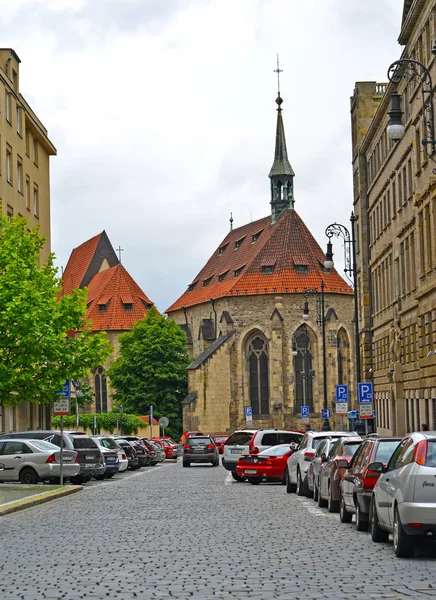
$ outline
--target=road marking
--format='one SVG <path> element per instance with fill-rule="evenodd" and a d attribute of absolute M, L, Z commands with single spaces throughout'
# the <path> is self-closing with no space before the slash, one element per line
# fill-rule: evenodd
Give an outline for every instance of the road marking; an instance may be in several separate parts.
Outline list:
<path fill-rule="evenodd" d="M 227 474 L 225 479 L 224 482 L 225 485 L 230 485 L 236 482 L 234 481 L 231 473 L 230 470 Z"/>
<path fill-rule="evenodd" d="M 297 496 L 297 500 L 301 502 L 301 503 L 306 509 L 309 513 L 315 516 L 326 517 L 337 519 L 340 517 L 336 514 L 329 513 L 314 504 L 314 502 L 309 499 Z"/>

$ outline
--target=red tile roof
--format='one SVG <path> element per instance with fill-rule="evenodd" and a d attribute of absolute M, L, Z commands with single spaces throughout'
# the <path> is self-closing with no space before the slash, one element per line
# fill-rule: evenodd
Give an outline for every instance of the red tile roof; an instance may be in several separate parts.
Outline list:
<path fill-rule="evenodd" d="M 353 294 L 353 290 L 333 268 L 328 274 L 323 269 L 325 255 L 316 241 L 296 211 L 288 208 L 273 225 L 269 216 L 236 229 L 229 233 L 200 272 L 194 279 L 190 287 L 180 298 L 167 309 L 168 312 L 206 302 L 212 299 L 238 295 L 242 296 L 253 295 L 293 293 L 303 293 L 306 288 L 320 289 L 321 280 L 325 282 L 325 293 Z M 262 266 L 273 266 L 275 271 L 271 274 L 263 273 Z M 306 273 L 298 273 L 295 265 L 304 265 L 308 268 Z M 218 282 L 218 276 L 227 272 L 224 278 Z M 243 239 L 238 248 L 236 242 Z M 244 267 L 238 275 L 237 270 Z M 210 282 L 204 285 L 210 278 Z"/>
<path fill-rule="evenodd" d="M 79 287 L 89 267 L 91 261 L 95 253 L 98 244 L 103 233 L 103 232 L 88 240 L 73 250 L 71 254 L 66 267 L 62 276 L 63 288 L 63 294 L 71 294 L 72 290 Z"/>
<path fill-rule="evenodd" d="M 115 330 L 130 330 L 135 323 L 146 315 L 148 309 L 154 304 L 136 283 L 123 266 L 120 264 L 114 267 L 104 270 L 93 277 L 88 287 L 88 305 L 87 318 L 91 321 L 93 330 L 102 330 L 106 331 Z"/>
<path fill-rule="evenodd" d="M 143 421 L 146 425 L 149 425 L 149 415 L 145 415 L 147 416 L 138 416 L 139 419 Z M 153 426 L 158 426 L 159 424 L 158 420 L 156 420 L 153 416 L 152 421 Z"/>

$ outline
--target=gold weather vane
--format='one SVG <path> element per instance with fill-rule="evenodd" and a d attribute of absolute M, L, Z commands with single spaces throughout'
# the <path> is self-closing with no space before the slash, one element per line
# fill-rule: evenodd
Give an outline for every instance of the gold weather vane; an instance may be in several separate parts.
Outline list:
<path fill-rule="evenodd" d="M 280 70 L 279 61 L 279 55 L 277 52 L 277 67 L 273 72 L 277 73 L 278 87 L 278 94 L 280 97 L 280 73 L 284 71 L 281 68 Z"/>

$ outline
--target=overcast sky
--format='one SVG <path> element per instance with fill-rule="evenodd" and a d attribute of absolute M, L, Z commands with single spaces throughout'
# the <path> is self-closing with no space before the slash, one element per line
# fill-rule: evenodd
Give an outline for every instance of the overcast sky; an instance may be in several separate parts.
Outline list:
<path fill-rule="evenodd" d="M 123 247 L 122 263 L 161 311 L 166 309 L 190 283 L 228 231 L 230 211 L 236 227 L 270 214 L 268 173 L 273 160 L 276 112 L 276 52 L 280 57 L 283 110 L 289 158 L 295 172 L 295 208 L 324 248 L 324 228 L 334 220 L 348 225 L 352 198 L 349 101 L 356 80 L 386 81 L 387 66 L 402 53 L 397 42 L 404 0 L 0 0 L 1 17 L 0 32 L 3 47 L 13 47 L 22 60 L 20 67 L 21 91 L 46 127 L 59 155 L 51 159 L 52 247 L 59 265 L 65 265 L 72 249 L 105 228 L 114 247 Z"/>

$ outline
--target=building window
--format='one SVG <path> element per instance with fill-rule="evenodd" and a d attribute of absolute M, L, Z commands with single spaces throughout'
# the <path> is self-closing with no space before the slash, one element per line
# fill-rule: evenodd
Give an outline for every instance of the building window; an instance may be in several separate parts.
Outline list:
<path fill-rule="evenodd" d="M 32 159 L 35 165 L 38 166 L 38 142 L 36 138 L 33 138 L 33 150 Z"/>
<path fill-rule="evenodd" d="M 193 291 L 195 288 L 198 282 L 199 281 L 196 281 L 192 283 L 188 286 L 188 291 Z"/>
<path fill-rule="evenodd" d="M 17 132 L 20 136 L 21 138 L 22 134 L 22 118 L 21 107 L 17 106 L 16 109 L 16 126 Z"/>
<path fill-rule="evenodd" d="M 248 345 L 249 390 L 250 400 L 250 404 L 254 415 L 269 415 L 269 386 L 267 341 L 262 337 L 258 335 L 251 339 Z"/>
<path fill-rule="evenodd" d="M 7 148 L 6 151 L 6 168 L 7 180 L 11 185 L 12 183 L 12 153 L 11 149 Z"/>
<path fill-rule="evenodd" d="M 234 247 L 235 250 L 241 247 L 242 244 L 245 238 L 245 235 L 244 237 L 240 239 L 235 242 Z"/>
<path fill-rule="evenodd" d="M 107 312 L 108 310 L 108 302 L 106 303 L 99 303 L 98 306 L 98 310 L 101 312 Z"/>
<path fill-rule="evenodd" d="M 26 208 L 29 212 L 30 210 L 30 180 L 29 176 L 26 175 L 25 194 L 25 202 Z"/>
<path fill-rule="evenodd" d="M 133 311 L 133 303 L 123 303 L 123 309 L 126 311 Z"/>
<path fill-rule="evenodd" d="M 5 112 L 6 120 L 11 124 L 12 117 L 11 116 L 11 95 L 10 93 L 6 91 L 5 100 Z"/>
<path fill-rule="evenodd" d="M 218 255 L 222 255 L 226 249 L 228 245 L 229 244 L 224 244 L 226 245 L 221 246 L 219 249 Z"/>
<path fill-rule="evenodd" d="M 37 187 L 34 187 L 33 194 L 33 210 L 34 216 L 39 217 L 39 192 Z"/>
<path fill-rule="evenodd" d="M 203 287 L 204 287 L 208 286 L 211 282 L 213 278 L 213 275 L 209 277 L 203 281 Z"/>
<path fill-rule="evenodd" d="M 245 265 L 235 270 L 234 271 L 234 277 L 238 277 L 241 273 L 243 270 Z"/>
<path fill-rule="evenodd" d="M 263 230 L 260 231 L 256 233 L 252 236 L 252 243 L 255 243 L 259 238 Z"/>
<path fill-rule="evenodd" d="M 296 273 L 307 273 L 308 271 L 308 266 L 306 265 L 300 265 L 294 264 Z"/>
<path fill-rule="evenodd" d="M 99 367 L 96 372 L 94 377 L 95 393 L 95 413 L 108 413 L 107 392 L 107 379 L 103 368 Z"/>
<path fill-rule="evenodd" d="M 23 166 L 21 160 L 17 160 L 17 186 L 18 192 L 22 194 L 23 192 Z"/>
<path fill-rule="evenodd" d="M 222 282 L 225 278 L 229 271 L 228 269 L 227 271 L 226 271 L 218 276 L 218 282 Z"/>
<path fill-rule="evenodd" d="M 30 133 L 28 129 L 26 129 L 25 137 L 26 147 L 26 154 L 29 158 L 30 154 L 30 137 L 31 137 Z"/>
<path fill-rule="evenodd" d="M 309 411 L 313 413 L 313 377 L 311 344 L 307 325 L 295 332 L 293 339 L 294 368 L 295 378 L 295 404 L 294 408 L 296 413 L 301 413 L 301 406 L 309 406 Z"/>
<path fill-rule="evenodd" d="M 7 218 L 9 222 L 10 222 L 13 216 L 13 208 L 9 205 L 7 205 Z"/>
<path fill-rule="evenodd" d="M 265 274 L 273 274 L 275 269 L 275 265 L 265 265 L 263 266 L 262 267 L 262 273 Z"/>

